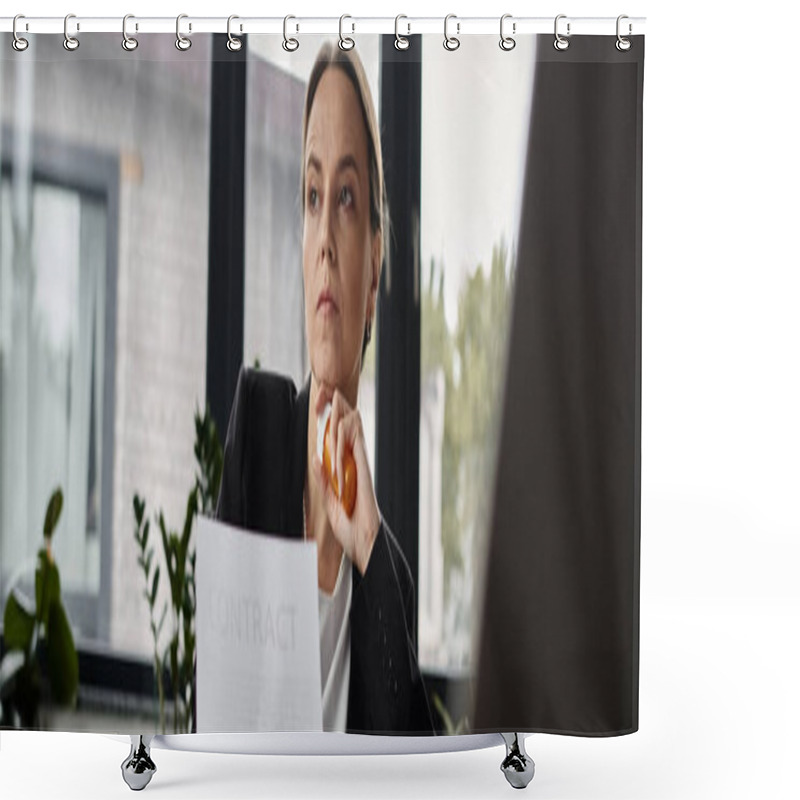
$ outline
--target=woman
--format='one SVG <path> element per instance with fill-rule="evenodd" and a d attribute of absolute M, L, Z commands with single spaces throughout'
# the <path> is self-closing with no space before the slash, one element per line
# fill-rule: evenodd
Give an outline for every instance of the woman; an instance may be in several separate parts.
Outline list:
<path fill-rule="evenodd" d="M 328 43 L 321 48 L 311 72 L 304 106 L 302 163 L 303 265 L 306 334 L 311 371 L 299 393 L 290 379 L 269 372 L 241 369 L 228 428 L 217 518 L 245 528 L 313 540 L 317 542 L 323 718 L 324 730 L 424 734 L 434 733 L 431 714 L 414 650 L 415 590 L 408 563 L 378 508 L 366 455 L 363 430 L 357 403 L 360 375 L 375 316 L 384 242 L 384 190 L 379 129 L 365 73 L 357 55 Z M 332 405 L 330 424 L 336 475 L 342 475 L 345 449 L 352 450 L 357 470 L 356 504 L 351 517 L 347 516 L 316 455 L 317 416 L 329 401 Z"/>

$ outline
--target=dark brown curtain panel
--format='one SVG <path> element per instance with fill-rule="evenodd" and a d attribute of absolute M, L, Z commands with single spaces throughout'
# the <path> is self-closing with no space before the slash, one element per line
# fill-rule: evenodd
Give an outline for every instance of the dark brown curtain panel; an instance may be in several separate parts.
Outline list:
<path fill-rule="evenodd" d="M 510 730 L 598 736 L 630 733 L 638 729 L 641 424 L 641 323 L 642 117 L 644 37 L 634 37 L 627 53 L 617 50 L 614 37 L 576 36 L 565 51 L 555 50 L 552 37 L 540 36 L 537 48 L 510 335 L 494 493 L 484 565 L 482 616 L 473 722 L 475 731 Z"/>

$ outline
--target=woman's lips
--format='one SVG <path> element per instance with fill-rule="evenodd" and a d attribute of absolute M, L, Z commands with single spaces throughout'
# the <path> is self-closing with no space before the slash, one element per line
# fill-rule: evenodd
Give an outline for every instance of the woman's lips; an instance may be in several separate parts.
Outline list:
<path fill-rule="evenodd" d="M 325 290 L 318 296 L 317 311 L 322 310 L 325 312 L 331 312 L 338 311 L 338 307 L 335 302 L 331 293 Z"/>

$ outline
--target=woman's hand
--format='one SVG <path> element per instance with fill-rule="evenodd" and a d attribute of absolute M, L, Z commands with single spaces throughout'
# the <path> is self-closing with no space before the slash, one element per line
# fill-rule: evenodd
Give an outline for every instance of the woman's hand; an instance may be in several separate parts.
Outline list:
<path fill-rule="evenodd" d="M 313 456 L 313 471 L 324 498 L 325 509 L 334 533 L 349 558 L 357 567 L 361 574 L 365 574 L 372 548 L 380 526 L 380 517 L 367 459 L 361 418 L 357 409 L 352 409 L 340 391 L 320 386 L 315 412 L 318 417 L 327 402 L 331 402 L 330 430 L 331 442 L 331 451 L 334 456 L 332 467 L 338 479 L 339 486 L 343 489 L 344 477 L 343 461 L 346 446 L 351 449 L 356 465 L 357 479 L 355 504 L 352 517 L 348 517 L 344 507 L 337 496 L 316 452 Z"/>

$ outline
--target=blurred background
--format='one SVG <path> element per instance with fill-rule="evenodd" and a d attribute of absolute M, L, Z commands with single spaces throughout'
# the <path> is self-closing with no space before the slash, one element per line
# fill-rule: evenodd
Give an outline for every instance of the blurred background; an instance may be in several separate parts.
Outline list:
<path fill-rule="evenodd" d="M 69 730 L 112 730 L 155 719 L 169 732 L 191 723 L 192 687 L 181 675 L 181 658 L 192 659 L 184 624 L 192 622 L 192 585 L 183 586 L 189 606 L 170 604 L 166 554 L 190 521 L 186 496 L 205 483 L 205 504 L 213 509 L 214 451 L 223 441 L 240 363 L 282 372 L 301 385 L 308 371 L 304 324 L 299 187 L 303 104 L 307 78 L 322 39 L 305 36 L 297 53 L 286 53 L 275 36 L 245 36 L 243 53 L 229 54 L 223 36 L 197 35 L 187 52 L 177 52 L 172 34 L 149 34 L 133 54 L 121 49 L 119 34 L 89 34 L 75 53 L 64 52 L 60 37 L 30 35 L 27 52 L 4 51 L 0 61 L 2 183 L 0 187 L 0 594 L 5 601 L 14 586 L 31 599 L 47 501 L 58 486 L 63 492 L 63 509 L 52 540 L 63 605 L 74 639 L 80 675 L 74 707 L 46 706 L 34 727 Z M 535 53 L 534 37 L 523 38 L 510 54 L 498 50 L 496 36 L 473 37 L 460 52 L 446 53 L 438 36 L 414 38 L 412 54 L 398 59 L 392 37 L 359 36 L 358 45 L 380 120 L 393 238 L 383 272 L 376 336 L 368 350 L 359 399 L 380 506 L 408 557 L 417 586 L 417 647 L 440 730 L 466 730 L 471 676 L 476 564 L 490 493 L 497 395 L 501 383 Z M 133 498 L 145 503 L 139 520 Z"/>

